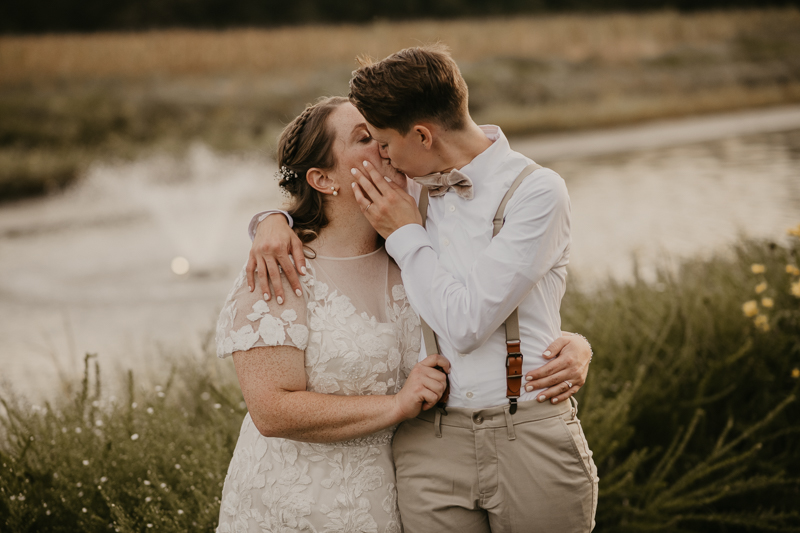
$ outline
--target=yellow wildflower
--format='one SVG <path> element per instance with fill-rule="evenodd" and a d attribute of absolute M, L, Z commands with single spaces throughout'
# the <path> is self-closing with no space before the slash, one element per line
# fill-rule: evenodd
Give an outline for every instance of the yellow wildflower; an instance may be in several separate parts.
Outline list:
<path fill-rule="evenodd" d="M 790 228 L 787 230 L 787 234 L 798 237 L 800 237 L 800 225 L 799 223 L 796 227 Z"/>
<path fill-rule="evenodd" d="M 796 379 L 799 378 L 800 378 L 800 369 L 796 368 L 793 368 L 791 372 L 791 376 Z"/>
<path fill-rule="evenodd" d="M 755 300 L 751 300 L 744 303 L 742 307 L 743 312 L 746 317 L 752 317 L 758 314 L 758 305 Z"/>
<path fill-rule="evenodd" d="M 761 274 L 765 272 L 765 266 L 762 264 L 753 264 L 752 263 L 751 268 L 752 273 L 757 274 Z"/>
<path fill-rule="evenodd" d="M 764 332 L 769 332 L 770 328 L 767 315 L 760 314 L 754 318 L 754 322 L 755 326 L 759 329 Z"/>
<path fill-rule="evenodd" d="M 798 298 L 800 298 L 800 281 L 791 284 L 791 288 L 790 291 L 792 295 Z"/>
<path fill-rule="evenodd" d="M 800 268 L 792 264 L 787 264 L 786 267 L 786 273 L 796 276 L 800 276 Z"/>
<path fill-rule="evenodd" d="M 774 302 L 772 298 L 766 297 L 761 299 L 761 305 L 766 308 L 771 308 L 774 306 Z"/>
<path fill-rule="evenodd" d="M 763 282 L 758 284 L 755 288 L 755 290 L 756 294 L 760 294 L 764 292 L 767 288 L 767 286 L 768 286 L 766 282 Z"/>

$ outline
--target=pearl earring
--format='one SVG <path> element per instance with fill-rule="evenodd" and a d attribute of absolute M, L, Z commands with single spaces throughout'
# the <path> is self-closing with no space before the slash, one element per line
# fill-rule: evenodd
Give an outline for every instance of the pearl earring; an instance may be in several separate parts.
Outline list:
<path fill-rule="evenodd" d="M 338 196 L 338 192 L 335 187 L 336 186 L 332 186 L 331 188 L 333 196 Z"/>

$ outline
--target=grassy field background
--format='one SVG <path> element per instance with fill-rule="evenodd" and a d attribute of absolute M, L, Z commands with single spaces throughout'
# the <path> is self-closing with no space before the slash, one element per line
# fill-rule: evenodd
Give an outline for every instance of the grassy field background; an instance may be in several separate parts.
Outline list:
<path fill-rule="evenodd" d="M 586 293 L 571 285 L 561 309 L 565 328 L 584 333 L 592 342 L 595 354 L 587 384 L 578 394 L 580 416 L 599 470 L 600 492 L 596 532 L 691 532 L 800 531 L 800 454 L 800 402 L 796 401 L 800 388 L 800 237 L 784 245 L 767 242 L 744 242 L 723 257 L 688 261 L 675 273 L 662 272 L 656 283 L 608 284 Z M 84 382 L 69 384 L 73 393 L 46 405 L 36 405 L 5 390 L 0 395 L 5 414 L 0 415 L 0 530 L 16 532 L 132 531 L 213 531 L 217 523 L 222 485 L 245 409 L 230 360 L 216 360 L 210 337 L 205 360 L 175 358 L 172 372 L 144 388 L 132 374 L 122 390 L 109 390 L 91 356 L 87 356 Z"/>
<path fill-rule="evenodd" d="M 694 13 L 660 12 L 639 14 L 569 15 L 432 22 L 376 23 L 367 25 L 311 26 L 269 30 L 183 31 L 17 37 L 0 37 L 0 202 L 59 190 L 78 179 L 87 166 L 98 159 L 133 157 L 156 150 L 182 150 L 197 139 L 225 152 L 256 151 L 271 153 L 281 127 L 319 95 L 345 94 L 356 55 L 365 53 L 380 58 L 403 47 L 440 40 L 449 45 L 469 84 L 471 110 L 478 122 L 499 124 L 510 134 L 518 135 L 621 125 L 654 119 L 789 103 L 800 101 L 800 10 L 787 9 Z"/>

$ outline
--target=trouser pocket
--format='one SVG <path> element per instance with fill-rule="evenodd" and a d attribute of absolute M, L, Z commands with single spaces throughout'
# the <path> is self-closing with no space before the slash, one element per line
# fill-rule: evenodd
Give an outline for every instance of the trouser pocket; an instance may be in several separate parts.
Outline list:
<path fill-rule="evenodd" d="M 599 479 L 597 475 L 597 469 L 592 457 L 593 453 L 589 447 L 579 419 L 574 410 L 564 414 L 561 419 L 573 445 L 573 450 L 576 457 L 580 462 L 588 479 L 592 486 L 591 526 L 593 529 L 598 499 L 598 491 Z"/>

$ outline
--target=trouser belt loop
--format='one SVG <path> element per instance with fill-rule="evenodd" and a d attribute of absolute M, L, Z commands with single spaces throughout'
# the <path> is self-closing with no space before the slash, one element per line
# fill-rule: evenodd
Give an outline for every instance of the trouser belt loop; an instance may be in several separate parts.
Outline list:
<path fill-rule="evenodd" d="M 438 438 L 442 438 L 441 426 L 442 414 L 442 408 L 436 408 L 435 413 L 434 424 L 435 436 Z"/>
<path fill-rule="evenodd" d="M 503 407 L 506 424 L 507 425 L 508 441 L 515 440 L 515 432 L 514 428 L 513 421 L 510 411 L 510 405 L 506 405 Z"/>
<path fill-rule="evenodd" d="M 577 415 L 578 411 L 578 403 L 574 396 L 570 396 L 569 399 L 572 405 L 572 410 L 571 408 L 572 414 L 572 418 L 575 419 Z"/>

